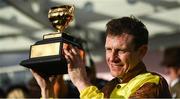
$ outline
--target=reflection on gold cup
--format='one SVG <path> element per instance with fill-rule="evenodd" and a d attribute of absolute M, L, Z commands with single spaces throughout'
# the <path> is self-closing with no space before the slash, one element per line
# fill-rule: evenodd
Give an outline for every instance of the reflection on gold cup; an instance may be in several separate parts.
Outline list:
<path fill-rule="evenodd" d="M 44 39 L 58 37 L 60 37 L 63 32 L 65 29 L 73 19 L 74 15 L 74 6 L 66 5 L 62 5 L 64 6 L 53 7 L 49 10 L 48 15 L 49 20 L 52 24 L 52 26 L 59 32 L 52 33 L 45 35 L 44 34 Z"/>
<path fill-rule="evenodd" d="M 49 10 L 48 15 L 49 21 L 51 22 L 53 26 L 57 31 L 57 32 L 46 34 L 43 36 L 43 40 L 37 42 L 33 45 L 31 46 L 30 51 L 29 59 L 25 60 L 20 63 L 20 65 L 37 70 L 38 71 L 44 73 L 48 75 L 52 75 L 61 74 L 67 73 L 67 63 L 64 57 L 63 52 L 63 48 L 68 46 L 69 44 L 77 47 L 82 50 L 83 54 L 84 53 L 81 42 L 80 40 L 63 32 L 68 26 L 71 21 L 73 20 L 74 14 L 74 6 L 66 5 L 61 6 L 53 7 Z"/>
<path fill-rule="evenodd" d="M 52 7 L 49 11 L 48 13 L 48 17 L 54 28 L 58 30 L 59 32 L 63 32 L 66 27 L 67 29 L 68 24 L 69 26 L 69 21 L 70 23 L 73 19 L 74 15 L 74 6 L 67 5 L 63 5 L 63 6 L 56 7 Z"/>

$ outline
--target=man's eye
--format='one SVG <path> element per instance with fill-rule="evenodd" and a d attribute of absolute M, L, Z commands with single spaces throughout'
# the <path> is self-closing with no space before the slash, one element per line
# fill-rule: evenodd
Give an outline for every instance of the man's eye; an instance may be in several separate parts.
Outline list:
<path fill-rule="evenodd" d="M 123 50 L 119 50 L 118 53 L 121 54 L 125 53 L 127 51 Z"/>
<path fill-rule="evenodd" d="M 111 49 L 110 48 L 106 48 L 106 51 L 111 51 Z"/>

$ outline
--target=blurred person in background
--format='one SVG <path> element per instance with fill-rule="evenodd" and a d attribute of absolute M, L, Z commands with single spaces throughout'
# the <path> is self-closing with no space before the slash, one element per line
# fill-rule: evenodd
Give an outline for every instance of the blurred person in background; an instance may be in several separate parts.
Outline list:
<path fill-rule="evenodd" d="M 126 98 L 124 99 L 131 98 L 167 98 L 171 97 L 166 80 L 161 76 L 155 73 L 148 72 L 144 63 L 143 64 L 143 59 L 148 49 L 148 31 L 145 26 L 142 22 L 133 17 L 121 17 L 123 18 L 113 19 L 107 23 L 107 27 L 106 32 L 107 33 L 105 46 L 106 54 L 106 60 L 109 67 L 111 73 L 114 79 L 109 82 L 104 86 L 102 90 L 100 90 L 89 81 L 87 73 L 85 69 L 85 62 L 80 56 L 80 52 L 77 47 L 70 46 L 70 49 L 64 49 L 66 59 L 68 63 L 68 73 L 72 82 L 76 86 L 80 93 L 80 98 L 85 98 L 87 99 L 92 98 L 96 99 L 109 98 Z M 54 94 L 52 90 L 52 84 L 49 80 L 42 76 L 37 72 L 32 70 L 33 75 L 37 81 L 41 89 L 42 97 L 45 98 L 50 97 L 54 97 Z"/>
<path fill-rule="evenodd" d="M 170 79 L 170 90 L 173 98 L 180 98 L 180 46 L 173 46 L 175 47 L 170 47 L 165 49 L 164 54 L 163 60 L 162 62 L 162 66 L 166 67 L 165 68 L 165 72 Z"/>
<path fill-rule="evenodd" d="M 13 85 L 8 88 L 6 94 L 7 92 L 7 98 L 9 99 L 16 98 L 14 99 L 19 98 L 24 99 L 25 98 L 29 98 L 29 92 L 28 88 L 24 85 L 17 84 L 19 85 Z"/>

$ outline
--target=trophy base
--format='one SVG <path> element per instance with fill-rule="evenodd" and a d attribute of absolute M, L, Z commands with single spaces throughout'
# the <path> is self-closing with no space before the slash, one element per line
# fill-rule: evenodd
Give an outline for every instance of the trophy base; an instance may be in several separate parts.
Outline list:
<path fill-rule="evenodd" d="M 67 63 L 65 59 L 65 58 L 58 56 L 52 56 L 54 57 L 50 56 L 52 57 L 47 57 L 35 58 L 31 58 L 23 61 L 19 64 L 25 67 L 30 68 L 36 71 L 37 71 L 42 74 L 49 75 L 65 74 L 67 74 Z"/>

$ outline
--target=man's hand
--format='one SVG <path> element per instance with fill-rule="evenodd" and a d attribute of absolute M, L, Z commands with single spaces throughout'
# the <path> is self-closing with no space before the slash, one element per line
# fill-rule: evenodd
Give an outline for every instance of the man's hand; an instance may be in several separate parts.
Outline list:
<path fill-rule="evenodd" d="M 85 68 L 85 60 L 80 57 L 80 51 L 79 49 L 75 47 L 69 46 L 69 48 L 64 49 L 65 57 L 68 63 L 68 73 L 70 77 L 70 78 L 73 83 L 78 89 L 80 91 L 87 87 L 91 85 L 89 81 L 88 82 L 87 74 Z"/>
<path fill-rule="evenodd" d="M 39 86 L 40 86 L 42 98 L 54 97 L 53 86 L 53 82 L 55 81 L 52 81 L 56 78 L 54 77 L 49 77 L 46 75 L 41 74 L 31 69 L 29 70 L 31 71 Z"/>

